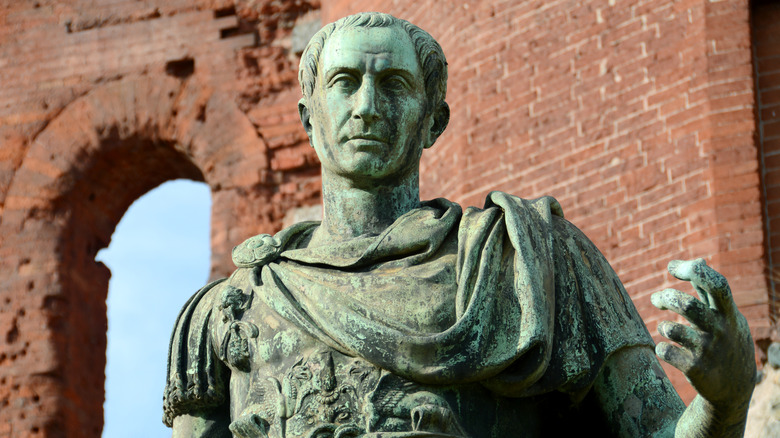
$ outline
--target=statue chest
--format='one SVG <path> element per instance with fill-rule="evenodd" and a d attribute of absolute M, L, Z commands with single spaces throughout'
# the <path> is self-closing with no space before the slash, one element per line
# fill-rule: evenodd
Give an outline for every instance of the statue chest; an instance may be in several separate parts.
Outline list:
<path fill-rule="evenodd" d="M 437 386 L 423 385 L 382 370 L 360 358 L 344 355 L 305 334 L 287 322 L 267 313 L 265 328 L 259 330 L 258 338 L 251 346 L 251 367 L 246 371 L 232 370 L 230 383 L 231 429 L 236 437 L 307 438 L 346 437 L 443 437 L 536 436 L 539 429 L 536 401 L 529 399 L 508 399 L 495 396 L 477 383 L 463 385 Z M 521 424 L 524 435 L 515 435 Z"/>
<path fill-rule="evenodd" d="M 526 422 L 533 422 L 534 403 L 496 398 L 479 384 L 439 387 L 422 385 L 385 371 L 360 358 L 344 355 L 312 336 L 268 306 L 265 301 L 239 288 L 222 294 L 228 297 L 232 291 L 233 298 L 223 298 L 221 323 L 217 325 L 214 342 L 219 358 L 230 366 L 230 404 L 233 434 L 237 437 L 356 437 L 360 436 L 409 437 L 456 437 L 509 436 L 493 433 L 510 427 L 508 420 L 518 414 L 500 415 L 501 410 L 516 410 L 524 404 Z M 443 331 L 454 321 L 456 288 L 453 270 L 441 269 L 434 272 L 411 272 L 425 280 L 427 287 L 409 291 L 409 282 L 403 296 L 394 299 L 381 293 L 382 287 L 368 290 L 359 301 L 379 318 L 391 319 L 411 331 Z M 233 279 L 232 284 L 241 285 L 240 279 Z M 529 425 L 525 430 L 535 430 Z"/>
<path fill-rule="evenodd" d="M 358 312 L 414 335 L 445 332 L 455 321 L 458 296 L 454 252 L 445 252 L 430 264 L 404 267 L 389 265 L 348 273 L 335 273 L 314 267 L 279 264 L 271 274 L 265 272 L 261 279 L 264 286 L 252 288 L 246 271 L 231 279 L 234 290 L 225 288 L 220 309 L 223 316 L 214 333 L 214 343 L 220 358 L 231 367 L 230 388 L 231 429 L 235 437 L 407 437 L 450 437 L 539 436 L 537 399 L 509 399 L 496 396 L 478 383 L 445 386 L 423 385 L 383 370 L 361 358 L 342 354 L 336 346 L 302 328 L 308 323 L 297 318 L 304 314 L 318 330 L 330 330 L 329 321 L 340 317 L 346 309 Z M 278 284 L 273 291 L 262 288 Z"/>

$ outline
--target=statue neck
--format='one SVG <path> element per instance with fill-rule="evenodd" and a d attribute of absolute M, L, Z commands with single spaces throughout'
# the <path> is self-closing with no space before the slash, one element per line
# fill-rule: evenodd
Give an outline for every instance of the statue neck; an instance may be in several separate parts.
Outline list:
<path fill-rule="evenodd" d="M 378 235 L 404 214 L 420 206 L 419 191 L 419 173 L 415 172 L 402 180 L 385 185 L 373 182 L 369 184 L 361 185 L 352 180 L 328 173 L 323 169 L 322 179 L 323 197 L 323 223 L 314 233 L 309 245 L 318 246 L 334 241 L 343 241 L 363 235 Z"/>

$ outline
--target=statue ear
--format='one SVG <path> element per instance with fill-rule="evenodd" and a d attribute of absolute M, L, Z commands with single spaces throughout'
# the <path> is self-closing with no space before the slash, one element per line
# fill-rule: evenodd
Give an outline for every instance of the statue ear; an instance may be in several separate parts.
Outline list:
<path fill-rule="evenodd" d="M 448 105 L 446 102 L 442 102 L 434 112 L 429 141 L 425 148 L 431 147 L 446 128 L 449 122 L 450 116 L 450 110 Z"/>
<path fill-rule="evenodd" d="M 307 104 L 308 103 L 305 98 L 300 98 L 298 105 L 299 115 L 304 129 L 306 133 L 309 138 L 310 143 L 313 147 L 313 141 L 312 137 L 313 131 L 311 121 L 311 114 Z"/>

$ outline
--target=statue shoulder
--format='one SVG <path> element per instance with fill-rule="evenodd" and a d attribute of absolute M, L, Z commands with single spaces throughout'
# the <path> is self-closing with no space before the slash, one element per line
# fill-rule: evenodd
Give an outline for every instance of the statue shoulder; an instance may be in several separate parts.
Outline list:
<path fill-rule="evenodd" d="M 308 236 L 320 223 L 312 220 L 295 224 L 282 230 L 275 235 L 261 234 L 250 237 L 232 249 L 232 262 L 239 268 L 249 268 L 261 266 L 277 259 L 284 250 L 296 248 L 301 242 L 306 240 Z"/>
<path fill-rule="evenodd" d="M 554 255 L 557 318 L 568 323 L 557 327 L 556 335 L 557 351 L 564 351 L 563 358 L 570 352 L 577 352 L 578 345 L 588 345 L 587 350 L 580 351 L 580 356 L 588 358 L 589 365 L 583 368 L 583 378 L 579 379 L 580 386 L 586 387 L 593 382 L 607 359 L 619 351 L 634 347 L 654 348 L 654 343 L 632 300 L 615 271 L 594 242 L 572 223 L 561 217 L 552 217 L 551 229 Z M 573 355 L 568 359 L 569 364 L 578 363 L 579 359 Z"/>
<path fill-rule="evenodd" d="M 206 410 L 219 406 L 225 402 L 229 375 L 229 371 L 218 359 L 214 346 L 212 319 L 219 311 L 221 295 L 228 284 L 225 278 L 210 283 L 199 290 L 185 303 L 177 318 L 170 340 L 166 386 L 163 399 L 164 423 L 171 426 L 176 416 L 196 411 Z"/>
<path fill-rule="evenodd" d="M 258 336 L 259 329 L 251 322 L 243 320 L 244 313 L 251 307 L 253 293 L 251 289 L 249 276 L 253 275 L 254 268 L 239 268 L 228 278 L 212 282 L 197 291 L 184 305 L 177 318 L 170 341 L 166 386 L 163 399 L 164 423 L 171 426 L 176 417 L 195 413 L 202 415 L 220 414 L 228 404 L 228 394 L 231 371 L 248 371 L 250 358 L 247 340 Z"/>
<path fill-rule="evenodd" d="M 596 377 L 605 360 L 615 352 L 632 347 L 653 347 L 652 338 L 618 276 L 595 243 L 574 224 L 564 218 L 560 205 L 553 197 L 544 197 L 532 200 L 526 200 L 498 192 L 490 194 L 489 200 L 504 209 L 508 228 L 514 223 L 520 225 L 514 228 L 518 235 L 531 236 L 533 252 L 540 255 L 543 241 L 549 242 L 555 298 L 555 319 L 566 324 L 556 324 L 553 351 L 557 352 L 551 360 L 550 369 L 557 369 L 567 376 L 567 391 L 577 393 L 589 387 Z M 529 217 L 533 220 L 521 220 L 520 216 Z M 535 234 L 529 228 L 536 228 Z"/>

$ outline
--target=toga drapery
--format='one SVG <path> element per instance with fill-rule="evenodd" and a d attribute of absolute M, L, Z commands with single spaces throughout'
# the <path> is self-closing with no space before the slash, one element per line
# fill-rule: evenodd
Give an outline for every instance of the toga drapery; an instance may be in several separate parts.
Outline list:
<path fill-rule="evenodd" d="M 550 197 L 529 201 L 495 191 L 488 196 L 484 209 L 468 208 L 464 213 L 458 205 L 442 199 L 427 202 L 401 217 L 383 233 L 317 247 L 307 247 L 316 222 L 300 223 L 271 236 L 255 236 L 234 249 L 233 259 L 239 269 L 229 280 L 204 287 L 184 306 L 172 338 L 164 406 L 166 424 L 177 415 L 229 403 L 230 377 L 263 365 L 254 352 L 264 336 L 240 328 L 242 318 L 258 326 L 264 321 L 252 321 L 250 309 L 258 307 L 271 311 L 324 346 L 348 357 L 360 358 L 389 373 L 426 386 L 479 384 L 497 396 L 523 398 L 558 391 L 579 399 L 590 388 L 608 355 L 622 348 L 654 344 L 618 278 L 596 247 L 576 228 L 563 218 L 559 204 Z M 437 306 L 435 316 L 426 311 L 425 302 L 416 303 L 420 296 L 446 296 L 450 305 Z M 239 297 L 252 297 L 232 307 L 226 291 L 236 289 Z M 398 316 L 398 302 L 417 310 L 410 315 Z M 230 350 L 242 358 L 231 359 Z"/>

